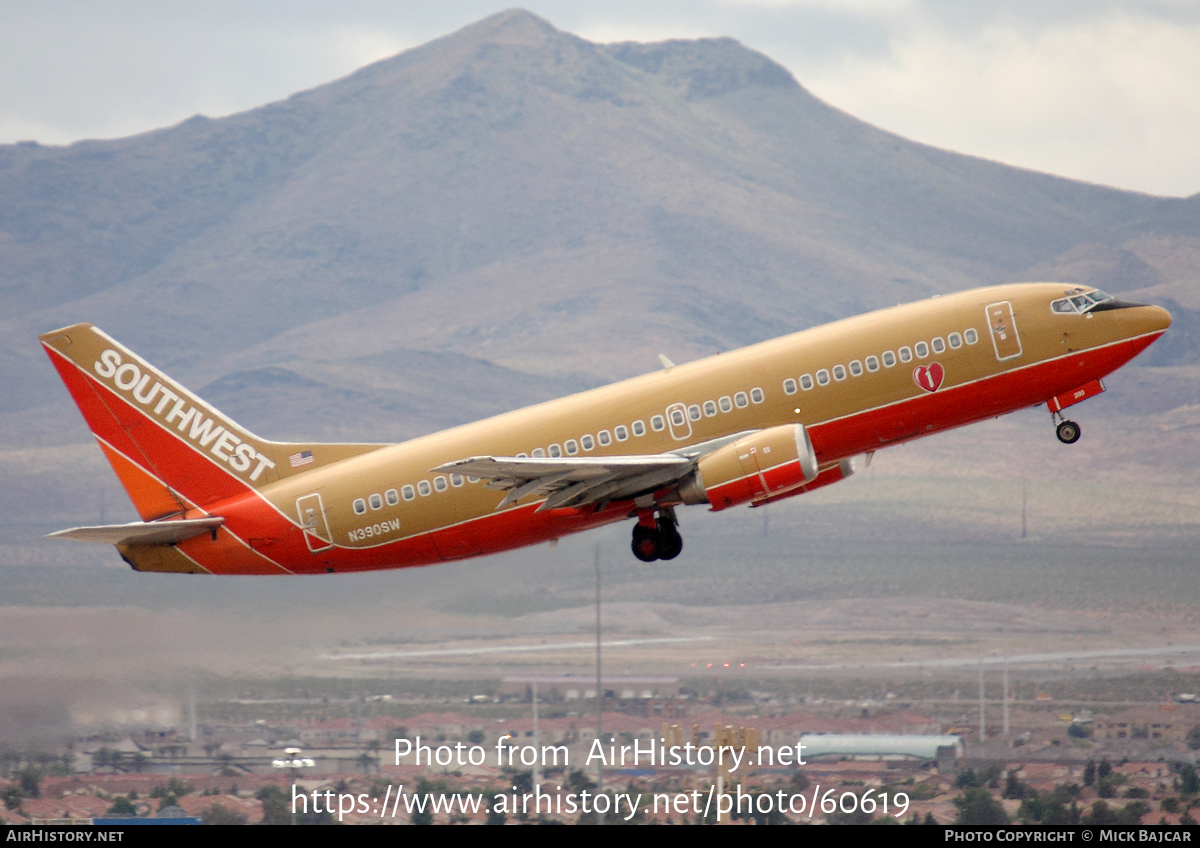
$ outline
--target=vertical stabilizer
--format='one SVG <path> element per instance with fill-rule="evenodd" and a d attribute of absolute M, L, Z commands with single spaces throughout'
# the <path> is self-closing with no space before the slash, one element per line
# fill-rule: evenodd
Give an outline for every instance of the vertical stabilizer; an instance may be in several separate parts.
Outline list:
<path fill-rule="evenodd" d="M 108 459 L 142 517 L 149 520 L 240 494 L 277 479 L 276 445 L 250 433 L 92 325 L 79 324 L 42 335 L 40 339 Z"/>

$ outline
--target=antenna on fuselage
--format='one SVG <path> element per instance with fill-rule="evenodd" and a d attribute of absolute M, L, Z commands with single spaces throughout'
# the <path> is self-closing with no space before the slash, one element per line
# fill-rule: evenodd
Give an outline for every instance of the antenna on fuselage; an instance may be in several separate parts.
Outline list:
<path fill-rule="evenodd" d="M 675 363 L 670 360 L 666 355 L 660 353 L 658 356 L 659 360 L 664 368 L 668 370 L 675 367 Z"/>

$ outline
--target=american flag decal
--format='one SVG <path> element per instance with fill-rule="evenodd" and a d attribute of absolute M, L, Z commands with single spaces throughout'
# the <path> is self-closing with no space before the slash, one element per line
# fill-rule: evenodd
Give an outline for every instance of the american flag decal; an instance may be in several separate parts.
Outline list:
<path fill-rule="evenodd" d="M 311 451 L 307 450 L 289 456 L 289 462 L 292 467 L 296 467 L 313 462 L 313 455 Z"/>

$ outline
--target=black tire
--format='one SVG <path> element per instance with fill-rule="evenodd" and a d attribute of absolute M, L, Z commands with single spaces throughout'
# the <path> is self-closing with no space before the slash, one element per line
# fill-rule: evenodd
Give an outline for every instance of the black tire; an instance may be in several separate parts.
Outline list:
<path fill-rule="evenodd" d="M 681 553 L 683 546 L 683 541 L 681 536 L 676 532 L 672 532 L 668 535 L 661 536 L 659 547 L 659 558 L 663 560 L 671 560 L 677 557 Z"/>
<path fill-rule="evenodd" d="M 660 537 L 656 530 L 638 525 L 634 526 L 631 548 L 636 558 L 644 562 L 652 562 L 660 559 Z"/>
<path fill-rule="evenodd" d="M 1081 435 L 1081 427 L 1075 422 L 1067 420 L 1059 423 L 1056 429 L 1057 438 L 1064 444 L 1073 444 L 1078 441 Z"/>

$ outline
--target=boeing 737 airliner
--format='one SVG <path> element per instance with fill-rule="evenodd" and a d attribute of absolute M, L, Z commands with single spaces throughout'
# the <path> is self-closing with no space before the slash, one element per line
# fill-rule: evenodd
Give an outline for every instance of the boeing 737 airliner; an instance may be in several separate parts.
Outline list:
<path fill-rule="evenodd" d="M 673 365 L 631 380 L 398 444 L 293 444 L 267 441 L 247 431 L 90 324 L 77 324 L 39 338 L 144 521 L 64 530 L 53 537 L 115 544 L 122 557 L 138 571 L 228 574 L 308 574 L 417 566 L 514 549 L 616 521 L 633 519 L 633 553 L 641 560 L 672 559 L 683 549 L 675 510 L 682 505 L 759 506 L 843 480 L 878 449 L 1038 404 L 1047 404 L 1062 443 L 1077 441 L 1081 428 L 1063 416 L 1064 409 L 1105 390 L 1101 379 L 1133 358 L 1166 331 L 1172 318 L 1160 307 L 1124 302 L 1095 289 L 1054 283 L 1028 283 L 973 290 L 858 316 L 689 364 Z"/>

